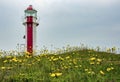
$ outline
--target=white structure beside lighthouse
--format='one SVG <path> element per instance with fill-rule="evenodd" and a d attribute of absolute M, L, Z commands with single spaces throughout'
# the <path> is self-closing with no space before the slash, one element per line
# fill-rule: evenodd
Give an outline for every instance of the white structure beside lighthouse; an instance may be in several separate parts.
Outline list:
<path fill-rule="evenodd" d="M 33 9 L 32 5 L 28 5 L 30 6 L 24 11 L 25 13 L 24 21 L 23 24 L 25 27 L 25 33 L 26 31 L 25 36 L 25 51 L 30 52 L 28 53 L 34 54 L 36 51 L 36 28 L 39 24 L 37 21 L 37 11 L 34 9 Z"/>

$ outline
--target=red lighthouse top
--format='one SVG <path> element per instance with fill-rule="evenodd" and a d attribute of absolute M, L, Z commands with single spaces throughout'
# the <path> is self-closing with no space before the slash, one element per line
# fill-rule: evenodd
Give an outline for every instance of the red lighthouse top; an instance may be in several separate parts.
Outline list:
<path fill-rule="evenodd" d="M 33 9 L 32 5 L 28 5 L 30 6 L 26 9 L 29 10 L 33 10 Z"/>
<path fill-rule="evenodd" d="M 31 12 L 33 13 L 37 13 L 37 12 L 33 7 L 32 5 L 29 5 L 29 7 L 26 7 L 28 8 L 24 11 L 29 13 Z"/>

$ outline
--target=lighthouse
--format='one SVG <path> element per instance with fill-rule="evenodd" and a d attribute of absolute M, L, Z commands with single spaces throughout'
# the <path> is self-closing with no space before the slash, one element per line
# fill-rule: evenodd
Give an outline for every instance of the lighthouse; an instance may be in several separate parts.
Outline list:
<path fill-rule="evenodd" d="M 37 21 L 37 11 L 31 6 L 33 5 L 29 5 L 29 7 L 24 11 L 25 15 L 24 19 L 23 24 L 25 27 L 25 37 L 24 35 L 25 41 L 25 51 L 26 51 L 31 54 L 35 54 L 36 50 L 36 28 L 39 24 Z"/>

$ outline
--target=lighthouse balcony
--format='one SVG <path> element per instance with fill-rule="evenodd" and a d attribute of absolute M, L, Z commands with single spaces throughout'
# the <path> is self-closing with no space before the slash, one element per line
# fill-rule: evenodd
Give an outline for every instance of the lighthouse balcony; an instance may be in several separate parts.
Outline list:
<path fill-rule="evenodd" d="M 35 19 L 37 18 L 32 18 L 34 19 L 24 19 L 23 21 L 23 25 L 25 25 L 29 23 L 32 23 L 37 25 L 38 26 L 39 25 L 38 20 Z"/>

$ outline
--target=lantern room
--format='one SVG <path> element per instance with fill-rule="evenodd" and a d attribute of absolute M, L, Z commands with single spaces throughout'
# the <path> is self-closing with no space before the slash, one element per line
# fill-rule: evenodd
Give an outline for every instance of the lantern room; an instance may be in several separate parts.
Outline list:
<path fill-rule="evenodd" d="M 37 19 L 37 11 L 34 9 L 33 8 L 31 4 L 25 11 L 25 17 L 30 16 L 36 17 Z"/>

